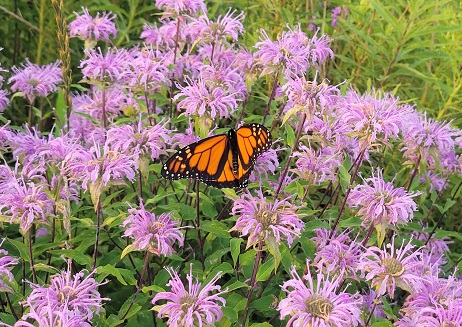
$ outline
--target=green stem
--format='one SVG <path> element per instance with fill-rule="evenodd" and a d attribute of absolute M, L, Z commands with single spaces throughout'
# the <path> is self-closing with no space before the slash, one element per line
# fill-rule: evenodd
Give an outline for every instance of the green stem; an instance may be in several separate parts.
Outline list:
<path fill-rule="evenodd" d="M 257 254 L 255 258 L 253 270 L 251 279 L 250 283 L 250 287 L 247 294 L 247 302 L 243 316 L 242 325 L 240 326 L 245 327 L 246 322 L 249 310 L 253 292 L 256 282 L 256 276 L 257 274 L 262 252 L 264 241 L 262 241 L 264 240 L 260 241 L 258 245 Z"/>
<path fill-rule="evenodd" d="M 97 207 L 97 220 L 96 231 L 94 248 L 93 255 L 93 259 L 92 270 L 96 268 L 96 264 L 98 255 L 98 247 L 100 232 L 101 222 L 103 218 L 102 206 L 101 201 L 101 197 L 99 197 Z"/>

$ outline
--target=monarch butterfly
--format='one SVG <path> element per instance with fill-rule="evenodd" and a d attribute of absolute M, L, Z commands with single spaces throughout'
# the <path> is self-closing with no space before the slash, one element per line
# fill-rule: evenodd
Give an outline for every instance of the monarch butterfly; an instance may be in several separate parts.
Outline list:
<path fill-rule="evenodd" d="M 162 167 L 161 174 L 164 178 L 175 180 L 183 178 L 192 178 L 197 179 L 209 185 L 219 188 L 245 188 L 248 184 L 248 179 L 258 156 L 271 147 L 272 143 L 271 135 L 268 129 L 260 124 L 253 123 L 244 125 L 236 130 L 230 129 L 227 134 L 223 134 L 212 136 L 186 146 L 170 157 Z"/>

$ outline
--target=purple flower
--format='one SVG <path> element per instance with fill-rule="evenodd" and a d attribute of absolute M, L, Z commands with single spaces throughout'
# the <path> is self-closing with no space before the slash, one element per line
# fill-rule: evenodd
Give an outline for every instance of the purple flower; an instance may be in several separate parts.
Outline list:
<path fill-rule="evenodd" d="M 268 174 L 275 175 L 276 168 L 279 167 L 278 152 L 283 149 L 276 149 L 270 148 L 264 152 L 258 157 L 254 166 L 252 172 L 249 177 L 249 181 L 254 182 L 261 182 L 264 180 L 268 180 Z"/>
<path fill-rule="evenodd" d="M 130 125 L 119 126 L 110 128 L 107 133 L 107 143 L 112 150 L 122 153 L 128 156 L 133 155 L 135 160 L 138 161 L 141 157 L 145 158 L 149 157 L 153 160 L 158 159 L 160 155 L 165 153 L 166 143 L 170 143 L 170 138 L 169 133 L 172 133 L 166 126 L 168 122 L 162 121 L 156 125 L 147 127 L 143 126 L 141 115 L 136 129 Z"/>
<path fill-rule="evenodd" d="M 268 201 L 263 195 L 262 190 L 257 190 L 257 196 L 252 196 L 247 190 L 241 197 L 234 202 L 232 214 L 239 216 L 234 227 L 229 231 L 239 231 L 242 237 L 248 235 L 247 248 L 254 246 L 261 241 L 268 243 L 276 242 L 278 245 L 282 240 L 286 240 L 290 247 L 295 238 L 299 237 L 301 232 L 304 228 L 304 222 L 299 218 L 300 214 L 296 214 L 297 208 L 287 200 L 289 199 Z"/>
<path fill-rule="evenodd" d="M 59 68 L 60 62 L 59 60 L 51 64 L 40 66 L 32 63 L 26 58 L 26 64 L 23 64 L 22 70 L 14 66 L 12 69 L 14 75 L 7 81 L 14 84 L 10 87 L 12 91 L 18 91 L 22 92 L 24 97 L 25 97 L 31 102 L 38 96 L 45 97 L 57 90 L 57 85 L 63 81 L 61 69 Z"/>
<path fill-rule="evenodd" d="M 360 256 L 363 250 L 361 244 L 349 238 L 349 232 L 343 232 L 340 236 L 332 238 L 329 243 L 322 246 L 317 246 L 317 250 L 314 262 L 319 271 L 326 272 L 330 275 L 342 276 L 343 278 L 358 279 L 356 275 L 358 270 L 357 268 Z"/>
<path fill-rule="evenodd" d="M 316 234 L 317 235 L 311 238 L 311 239 L 316 245 L 316 251 L 319 251 L 326 246 L 327 246 L 330 241 L 331 237 L 330 238 L 331 231 L 324 228 L 318 228 L 314 230 Z M 347 244 L 351 243 L 351 240 L 348 232 L 343 232 L 339 234 L 336 230 L 332 236 L 332 240 L 333 239 L 342 244 Z"/>
<path fill-rule="evenodd" d="M 307 80 L 306 77 L 291 76 L 293 78 L 289 78 L 282 88 L 282 89 L 287 97 L 287 102 L 284 109 L 285 115 L 283 121 L 285 121 L 291 116 L 295 114 L 307 114 L 307 124 L 311 123 L 315 115 L 320 116 L 324 115 L 324 111 L 334 106 L 340 96 L 340 91 L 337 86 L 331 86 L 324 82 L 318 84 L 316 80 L 312 81 Z"/>
<path fill-rule="evenodd" d="M 377 296 L 377 294 L 374 290 L 370 290 L 368 294 L 362 296 L 363 298 L 363 313 L 369 314 L 372 313 L 374 318 L 386 318 L 386 315 L 383 309 L 384 307 L 383 303 L 380 296 Z"/>
<path fill-rule="evenodd" d="M 98 12 L 95 18 L 90 15 L 87 8 L 82 7 L 84 13 L 80 15 L 74 12 L 77 16 L 75 20 L 69 24 L 70 37 L 78 37 L 83 40 L 92 40 L 96 41 L 100 40 L 108 42 L 111 40 L 109 38 L 111 34 L 115 39 L 117 32 L 117 28 L 112 20 L 116 18 L 116 15 L 112 14 L 112 12 L 107 13 L 103 12 L 102 14 Z"/>
<path fill-rule="evenodd" d="M 450 252 L 448 245 L 454 242 L 449 239 L 449 237 L 445 236 L 439 239 L 434 236 L 429 239 L 429 242 L 420 249 L 421 253 L 425 256 L 429 256 L 430 263 L 434 264 L 438 264 L 439 267 L 443 265 L 447 262 L 444 258 L 445 254 Z M 415 231 L 412 233 L 413 237 L 423 242 L 426 242 L 429 236 L 429 232 L 424 232 L 426 228 L 423 226 L 421 232 Z"/>
<path fill-rule="evenodd" d="M 184 238 L 177 221 L 172 221 L 172 213 L 162 213 L 159 217 L 145 210 L 143 203 L 140 201 L 140 209 L 133 208 L 129 209 L 129 215 L 123 223 L 122 226 L 126 228 L 126 230 L 123 236 L 126 237 L 130 237 L 134 239 L 133 246 L 136 250 L 142 251 L 146 250 L 157 255 L 170 256 L 176 251 L 172 248 L 176 241 L 181 246 L 183 246 Z"/>
<path fill-rule="evenodd" d="M 161 87 L 170 86 L 171 83 L 168 77 L 169 72 L 168 67 L 169 65 L 173 65 L 173 53 L 169 52 L 167 53 L 158 51 L 148 47 L 145 47 L 139 51 L 138 49 L 131 51 L 132 60 L 128 63 L 128 67 L 132 70 L 133 74 L 126 79 L 126 84 L 130 86 L 133 91 L 145 92 L 151 94 L 158 92 Z"/>
<path fill-rule="evenodd" d="M 339 17 L 342 11 L 342 8 L 340 7 L 336 7 L 331 10 L 331 15 L 332 19 L 331 24 L 332 27 L 336 27 L 337 25 L 338 15 Z"/>
<path fill-rule="evenodd" d="M 101 297 L 97 289 L 98 287 L 107 283 L 107 281 L 103 283 L 99 283 L 91 276 L 96 272 L 94 271 L 85 277 L 83 271 L 71 276 L 70 261 L 68 269 L 50 279 L 51 286 L 46 287 L 31 283 L 32 292 L 23 304 L 35 311 L 37 315 L 49 318 L 54 312 L 59 311 L 63 312 L 68 311 L 83 318 L 82 320 L 91 320 L 94 314 L 99 314 L 102 305 L 102 301 L 110 299 Z"/>
<path fill-rule="evenodd" d="M 50 199 L 44 185 L 31 182 L 25 182 L 23 178 L 10 177 L 8 181 L 8 188 L 1 187 L 6 191 L 0 193 L 0 213 L 9 217 L 10 223 L 19 223 L 21 231 L 25 234 L 34 223 L 38 223 L 49 224 L 48 218 L 53 215 L 53 207 L 54 201 Z M 9 176 L 17 176 L 14 172 L 10 171 Z"/>
<path fill-rule="evenodd" d="M 367 276 L 365 276 L 367 281 L 372 280 L 372 287 L 375 287 L 379 296 L 383 295 L 387 293 L 393 300 L 396 287 L 412 292 L 417 281 L 422 279 L 413 273 L 413 269 L 419 260 L 419 251 L 410 252 L 413 247 L 410 241 L 404 246 L 404 239 L 402 245 L 399 249 L 395 249 L 395 239 L 393 238 L 391 243 L 386 244 L 386 248 L 390 248 L 390 253 L 375 246 L 368 248 L 366 252 L 361 255 L 358 270 Z"/>
<path fill-rule="evenodd" d="M 21 162 L 26 166 L 27 166 L 37 161 L 39 162 L 38 166 L 43 169 L 45 164 L 44 160 L 40 160 L 37 156 L 38 153 L 46 148 L 47 144 L 47 140 L 41 136 L 39 131 L 38 131 L 33 127 L 29 129 L 26 125 L 24 132 L 18 131 L 10 133 L 9 145 L 13 155 L 13 158 Z"/>
<path fill-rule="evenodd" d="M 282 319 L 288 316 L 290 317 L 286 325 L 287 327 L 296 326 L 327 327 L 332 326 L 357 326 L 362 323 L 360 316 L 361 312 L 360 308 L 362 301 L 357 293 L 353 294 L 342 292 L 338 290 L 342 281 L 341 277 L 331 278 L 320 273 L 313 279 L 309 267 L 309 263 L 307 260 L 307 274 L 301 278 L 296 271 L 296 267 L 294 265 L 290 272 L 292 279 L 285 281 L 281 287 L 283 291 L 287 294 L 286 298 L 280 301 L 278 308 Z"/>
<path fill-rule="evenodd" d="M 455 149 L 455 142 L 454 138 L 458 135 L 458 132 L 450 127 L 450 122 L 445 121 L 440 122 L 421 114 L 415 112 L 406 116 L 403 134 L 403 155 L 408 161 L 412 165 L 425 163 L 430 169 L 435 170 L 442 168 L 444 173 L 446 174 L 452 171 L 457 163 L 454 153 Z M 452 160 L 445 161 L 444 158 L 452 158 Z"/>
<path fill-rule="evenodd" d="M 295 164 L 297 168 L 292 170 L 302 179 L 307 181 L 311 184 L 318 184 L 327 181 L 336 181 L 336 175 L 335 173 L 342 164 L 341 152 L 335 151 L 330 147 L 325 147 L 315 151 L 312 149 L 300 144 L 299 149 L 300 147 L 301 152 L 296 151 L 293 155 L 297 159 Z"/>
<path fill-rule="evenodd" d="M 79 66 L 81 69 L 84 79 L 91 81 L 110 82 L 117 82 L 122 80 L 131 74 L 127 68 L 127 65 L 131 59 L 127 49 L 108 49 L 104 55 L 100 48 L 95 49 L 86 50 L 87 59 L 82 60 Z"/>
<path fill-rule="evenodd" d="M 434 173 L 430 170 L 426 170 L 420 175 L 420 180 L 422 184 L 428 183 L 430 187 L 430 194 L 434 191 L 441 192 L 448 186 L 448 180 L 447 178 L 443 178 L 440 174 L 436 173 L 437 174 Z"/>
<path fill-rule="evenodd" d="M 0 112 L 3 112 L 6 108 L 9 105 L 10 101 L 8 97 L 8 91 L 6 90 L 0 90 Z"/>
<path fill-rule="evenodd" d="M 32 320 L 37 323 L 41 327 L 54 327 L 58 326 L 63 327 L 91 327 L 91 324 L 87 323 L 84 318 L 79 315 L 69 311 L 66 308 L 62 311 L 54 310 L 52 306 L 49 306 L 45 309 L 47 314 L 43 315 L 37 312 L 34 308 L 31 308 L 29 312 L 22 317 L 23 320 L 17 321 L 13 326 L 5 325 L 11 327 L 34 327 L 37 326 L 24 320 Z"/>
<path fill-rule="evenodd" d="M 343 122 L 349 126 L 351 130 L 350 135 L 356 137 L 359 141 L 359 146 L 360 150 L 368 149 L 372 146 L 376 147 L 381 144 L 390 145 L 390 139 L 397 139 L 400 131 L 402 131 L 404 118 L 411 112 L 412 108 L 407 106 L 399 106 L 395 97 L 388 93 L 384 94 L 382 98 L 378 99 L 376 93 L 360 95 L 351 89 L 344 98 L 343 97 L 338 106 L 343 109 L 340 118 Z"/>
<path fill-rule="evenodd" d="M 12 268 L 18 264 L 19 260 L 8 255 L 8 251 L 1 249 L 1 247 L 5 239 L 0 242 L 0 292 L 13 292 L 12 288 L 6 284 L 5 280 L 8 279 L 10 283 L 14 281 L 14 277 L 11 272 Z"/>
<path fill-rule="evenodd" d="M 190 31 L 186 23 L 180 24 L 180 28 L 178 31 L 178 22 L 175 20 L 163 20 L 161 26 L 153 25 L 153 26 L 146 24 L 143 27 L 143 31 L 140 36 L 141 39 L 144 39 L 146 44 L 156 46 L 156 48 L 169 51 L 174 51 L 176 44 L 175 40 L 178 39 L 178 43 L 181 49 L 184 45 L 184 44 L 190 40 Z"/>
<path fill-rule="evenodd" d="M 104 90 L 96 90 L 89 94 L 77 95 L 73 96 L 73 112 L 83 113 L 90 116 L 97 121 L 101 121 L 103 113 L 103 105 L 106 117 L 109 121 L 113 121 L 123 110 L 127 105 L 128 98 L 126 94 L 121 90 L 117 88 L 109 88 Z M 85 117 L 85 119 L 89 119 Z"/>
<path fill-rule="evenodd" d="M 197 279 L 195 284 L 193 280 L 192 265 L 191 263 L 189 273 L 186 278 L 188 281 L 188 288 L 186 289 L 177 272 L 172 268 L 166 268 L 171 277 L 167 285 L 171 287 L 171 292 L 160 292 L 153 298 L 152 303 L 155 304 L 160 300 L 167 300 L 167 303 L 160 306 L 155 306 L 154 309 L 159 312 L 159 318 L 166 316 L 169 318 L 167 322 L 168 326 L 177 327 L 209 326 L 221 320 L 222 316 L 222 311 L 220 306 L 217 302 L 221 303 L 221 306 L 225 306 L 227 301 L 219 295 L 225 294 L 226 290 L 222 291 L 220 286 L 215 284 L 223 273 L 221 271 L 204 286 Z"/>
<path fill-rule="evenodd" d="M 216 22 L 211 21 L 206 15 L 203 15 L 198 18 L 193 20 L 189 25 L 192 39 L 196 42 L 202 42 L 214 44 L 226 43 L 230 39 L 234 42 L 238 41 L 238 36 L 244 32 L 244 28 L 241 21 L 244 17 L 243 11 L 234 18 L 232 17 L 236 12 L 236 10 L 231 11 L 231 7 L 224 17 L 219 16 Z"/>
<path fill-rule="evenodd" d="M 417 211 L 417 204 L 411 199 L 421 193 L 408 193 L 403 187 L 395 188 L 392 181 L 387 183 L 383 178 L 380 168 L 377 172 L 377 176 L 373 176 L 365 179 L 363 178 L 364 184 L 355 186 L 347 200 L 348 205 L 352 208 L 359 208 L 357 215 L 362 216 L 363 221 L 361 226 L 366 226 L 369 222 L 375 226 L 380 225 L 386 227 L 390 225 L 396 226 L 398 223 L 407 224 L 413 217 L 414 211 Z"/>
<path fill-rule="evenodd" d="M 186 130 L 184 134 L 180 133 L 176 133 L 172 136 L 171 141 L 171 142 L 175 147 L 182 148 L 192 143 L 196 142 L 200 140 L 200 137 L 195 135 L 194 132 L 194 124 L 189 119 Z"/>
<path fill-rule="evenodd" d="M 101 147 L 95 144 L 90 150 L 79 149 L 69 154 L 64 161 L 64 168 L 71 178 L 81 182 L 84 190 L 89 190 L 94 204 L 96 205 L 105 187 L 112 185 L 125 184 L 124 180 L 127 179 L 133 181 L 136 175 L 137 163 L 132 156 L 128 156 L 119 152 L 111 150 L 107 145 Z"/>
<path fill-rule="evenodd" d="M 401 310 L 406 315 L 401 320 L 400 326 L 412 326 L 406 323 L 412 321 L 431 321 L 435 319 L 442 318 L 447 314 L 451 314 L 455 308 L 462 308 L 462 283 L 453 276 L 447 278 L 439 278 L 438 274 L 422 276 L 421 280 L 416 282 L 414 286 L 414 291 L 407 298 Z M 444 324 L 431 324 L 430 326 L 444 326 Z M 444 312 L 446 308 L 449 312 Z"/>
<path fill-rule="evenodd" d="M 328 56 L 333 57 L 333 53 L 328 45 L 332 40 L 323 34 L 319 39 L 316 34 L 311 40 L 303 33 L 299 24 L 294 30 L 285 31 L 279 36 L 277 41 L 271 41 L 265 31 L 261 29 L 261 41 L 256 43 L 255 47 L 257 50 L 254 55 L 255 64 L 261 68 L 261 75 L 273 74 L 277 72 L 281 71 L 284 77 L 287 79 L 294 75 L 302 76 L 312 64 L 316 65 L 325 62 Z"/>
<path fill-rule="evenodd" d="M 6 153 L 10 152 L 10 147 L 11 141 L 10 143 L 11 138 L 13 138 L 15 134 L 14 133 L 9 127 L 10 120 L 7 123 L 0 127 L 0 151 L 4 153 Z"/>
<path fill-rule="evenodd" d="M 200 12 L 207 13 L 207 9 L 205 3 L 201 0 L 156 0 L 156 7 L 167 12 L 167 16 L 171 15 L 175 16 L 179 15 L 183 15 L 185 14 L 191 16 L 196 16 Z M 166 15 L 164 12 L 164 18 Z"/>
<path fill-rule="evenodd" d="M 239 100 L 235 98 L 234 94 L 230 94 L 221 87 L 209 87 L 203 78 L 199 77 L 197 81 L 193 82 L 190 78 L 185 77 L 186 86 L 177 85 L 181 92 L 174 96 L 174 100 L 177 100 L 181 97 L 186 97 L 178 103 L 178 109 L 185 109 L 185 113 L 187 116 L 192 115 L 204 116 L 205 115 L 213 119 L 217 116 L 220 118 L 229 118 L 232 113 L 237 109 Z"/>
<path fill-rule="evenodd" d="M 238 68 L 228 67 L 229 68 L 222 67 L 217 69 L 215 66 L 205 65 L 201 70 L 201 76 L 204 80 L 209 89 L 218 88 L 222 88 L 229 94 L 234 96 L 237 102 L 244 99 L 247 93 L 247 87 L 245 83 L 245 75 L 239 72 Z"/>

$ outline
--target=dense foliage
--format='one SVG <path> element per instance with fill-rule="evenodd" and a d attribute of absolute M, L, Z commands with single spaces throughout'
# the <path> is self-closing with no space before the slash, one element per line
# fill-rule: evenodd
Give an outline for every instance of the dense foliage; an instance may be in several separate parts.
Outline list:
<path fill-rule="evenodd" d="M 460 8 L 456 2 L 402 1 L 389 6 L 375 0 L 359 4 L 338 1 L 318 3 L 293 1 L 235 1 L 228 4 L 190 0 L 125 1 L 120 3 L 91 2 L 87 8 L 78 3 L 19 2 L 12 8 L 0 7 L 7 23 L 0 27 L 4 42 L 0 55 L 0 157 L 0 325 L 13 326 L 380 326 L 462 326 L 462 283 L 458 269 L 461 265 L 460 187 L 462 182 L 461 79 Z M 247 123 L 262 123 L 272 134 L 272 148 L 252 143 L 259 153 L 254 166 L 240 176 L 238 186 L 250 182 L 246 189 L 214 188 L 194 179 L 167 180 L 161 177 L 162 164 L 178 150 L 208 136 L 221 134 Z M 164 169 L 186 169 L 192 176 L 199 170 L 225 169 L 220 158 L 229 156 L 226 147 L 195 167 L 191 158 L 182 153 L 184 165 Z M 237 143 L 241 151 L 251 151 L 249 144 Z M 219 178 L 201 172 L 202 180 Z"/>

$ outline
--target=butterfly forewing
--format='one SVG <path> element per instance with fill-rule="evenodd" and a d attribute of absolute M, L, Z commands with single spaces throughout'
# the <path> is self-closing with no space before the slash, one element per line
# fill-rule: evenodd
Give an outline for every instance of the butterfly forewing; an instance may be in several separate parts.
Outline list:
<path fill-rule="evenodd" d="M 263 152 L 267 150 L 271 147 L 272 143 L 271 135 L 268 129 L 262 125 L 254 123 L 245 125 L 238 129 L 236 133 L 237 135 L 237 141 L 239 152 L 240 163 L 245 171 L 252 167 L 255 163 L 257 157 Z"/>

